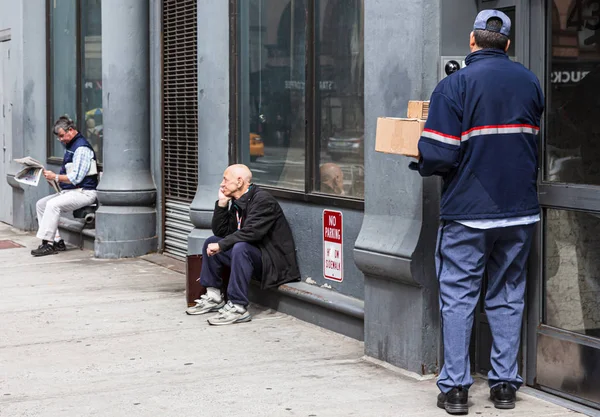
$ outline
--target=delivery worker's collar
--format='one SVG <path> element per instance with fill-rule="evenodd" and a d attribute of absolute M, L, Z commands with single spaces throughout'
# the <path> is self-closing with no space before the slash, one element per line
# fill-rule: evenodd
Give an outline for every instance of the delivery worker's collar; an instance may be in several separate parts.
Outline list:
<path fill-rule="evenodd" d="M 465 61 L 466 65 L 468 65 L 479 60 L 489 58 L 504 58 L 508 59 L 506 52 L 500 49 L 493 49 L 481 49 L 471 53 L 466 57 Z"/>

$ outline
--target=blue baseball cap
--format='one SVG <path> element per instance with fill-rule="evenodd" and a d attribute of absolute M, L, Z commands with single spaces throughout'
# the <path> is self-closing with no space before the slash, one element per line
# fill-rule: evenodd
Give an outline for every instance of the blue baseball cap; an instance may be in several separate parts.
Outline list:
<path fill-rule="evenodd" d="M 510 33 L 511 25 L 511 21 L 509 17 L 504 13 L 500 11 L 491 9 L 483 10 L 477 15 L 474 23 L 473 30 L 490 30 L 486 29 L 487 23 L 490 18 L 497 18 L 502 21 L 502 25 L 499 31 L 494 31 L 508 37 Z"/>

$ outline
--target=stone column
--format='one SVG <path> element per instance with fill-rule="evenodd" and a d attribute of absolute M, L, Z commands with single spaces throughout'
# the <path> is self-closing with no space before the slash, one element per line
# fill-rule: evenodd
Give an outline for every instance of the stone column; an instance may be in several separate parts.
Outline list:
<path fill-rule="evenodd" d="M 195 227 L 188 237 L 188 255 L 200 255 L 205 238 L 212 235 L 211 226 L 212 214 L 223 172 L 228 165 L 229 159 L 229 40 L 229 2 L 206 0 L 198 2 L 198 153 L 198 188 L 190 209 L 190 218 Z"/>
<path fill-rule="evenodd" d="M 97 213 L 95 253 L 98 258 L 115 258 L 139 256 L 157 250 L 156 226 L 157 220 L 155 204 L 156 198 L 156 189 L 150 170 L 151 161 L 150 157 L 149 56 L 149 3 L 145 0 L 103 0 L 102 5 L 102 62 L 104 138 L 103 173 L 98 189 L 99 209 Z"/>
<path fill-rule="evenodd" d="M 410 0 L 365 1 L 365 214 L 361 230 L 355 244 L 354 255 L 355 262 L 365 275 L 365 339 L 365 354 L 421 375 L 432 375 L 438 370 L 439 320 L 434 257 L 440 187 L 437 178 L 423 179 L 416 173 L 408 169 L 410 158 L 397 155 L 385 155 L 374 151 L 377 116 L 405 117 L 408 100 L 428 99 L 437 82 L 437 68 L 439 60 L 439 32 L 441 0 L 418 2 Z"/>

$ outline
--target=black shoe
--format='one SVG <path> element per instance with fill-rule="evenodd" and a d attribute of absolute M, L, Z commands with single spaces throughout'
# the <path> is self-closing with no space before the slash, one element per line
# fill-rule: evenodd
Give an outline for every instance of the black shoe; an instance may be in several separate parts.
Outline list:
<path fill-rule="evenodd" d="M 38 248 L 31 251 L 31 255 L 37 257 L 41 256 L 52 255 L 57 253 L 54 248 L 54 246 L 46 242 L 43 242 Z"/>
<path fill-rule="evenodd" d="M 516 394 L 516 390 L 509 384 L 505 382 L 497 385 L 490 389 L 490 399 L 494 404 L 495 408 L 500 409 L 511 409 L 515 408 Z"/>
<path fill-rule="evenodd" d="M 468 389 L 461 386 L 454 388 L 446 394 L 440 393 L 437 398 L 437 406 L 440 408 L 445 409 L 447 413 L 452 414 L 468 414 Z"/>
<path fill-rule="evenodd" d="M 66 245 L 63 239 L 62 239 L 57 242 L 55 241 L 53 245 L 54 250 L 58 252 L 61 251 L 66 251 L 67 249 Z"/>

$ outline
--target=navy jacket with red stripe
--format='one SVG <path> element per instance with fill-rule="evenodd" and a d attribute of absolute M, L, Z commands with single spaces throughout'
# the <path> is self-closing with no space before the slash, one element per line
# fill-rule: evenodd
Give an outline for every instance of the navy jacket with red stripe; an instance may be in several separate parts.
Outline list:
<path fill-rule="evenodd" d="M 540 121 L 544 108 L 543 92 L 535 75 L 523 66 L 510 60 L 502 50 L 484 49 L 470 54 L 466 59 L 467 66 L 442 80 L 435 89 L 431 97 L 428 120 L 419 142 L 420 160 L 416 165 L 421 176 L 440 175 L 444 180 L 439 217 L 446 220 L 493 219 L 525 216 L 540 213 L 537 195 L 538 137 Z"/>

